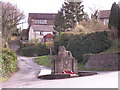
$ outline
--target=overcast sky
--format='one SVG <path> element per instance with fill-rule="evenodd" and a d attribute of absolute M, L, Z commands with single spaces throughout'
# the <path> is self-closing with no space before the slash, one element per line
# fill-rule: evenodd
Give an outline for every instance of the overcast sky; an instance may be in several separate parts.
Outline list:
<path fill-rule="evenodd" d="M 24 12 L 26 16 L 26 20 L 27 22 L 28 13 L 57 13 L 58 11 L 61 7 L 65 0 L 1 0 L 4 1 L 8 1 L 18 6 L 19 9 L 24 11 Z M 111 9 L 111 7 L 113 2 L 119 3 L 117 2 L 120 1 L 120 0 L 83 0 L 84 10 L 86 12 L 90 14 L 91 12 L 90 7 L 92 10 L 96 9 L 103 10 L 107 10 Z M 27 25 L 24 25 L 24 28 L 27 28 Z"/>

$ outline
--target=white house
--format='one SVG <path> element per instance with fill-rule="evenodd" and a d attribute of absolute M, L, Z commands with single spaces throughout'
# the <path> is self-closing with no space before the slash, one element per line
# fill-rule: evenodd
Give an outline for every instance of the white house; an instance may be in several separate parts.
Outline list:
<path fill-rule="evenodd" d="M 48 26 L 42 25 L 33 25 L 30 27 L 29 34 L 29 41 L 34 39 L 38 39 L 40 42 L 44 42 L 45 40 L 45 38 L 44 37 L 49 34 L 53 35 L 54 30 L 53 25 L 46 25 Z"/>
<path fill-rule="evenodd" d="M 54 30 L 53 25 L 54 27 L 54 22 L 56 15 L 55 13 L 29 13 L 28 22 L 30 28 L 29 31 L 29 41 L 35 39 L 37 39 L 41 42 L 45 42 L 53 40 L 53 34 Z"/>

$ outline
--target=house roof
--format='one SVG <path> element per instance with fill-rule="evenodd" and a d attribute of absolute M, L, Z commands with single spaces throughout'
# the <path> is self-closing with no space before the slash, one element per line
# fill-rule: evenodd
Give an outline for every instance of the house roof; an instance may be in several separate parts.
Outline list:
<path fill-rule="evenodd" d="M 55 31 L 53 27 L 53 25 L 33 25 L 30 27 L 32 27 L 34 31 L 49 32 L 54 32 Z"/>
<path fill-rule="evenodd" d="M 43 37 L 48 38 L 53 38 L 53 35 L 49 33 L 50 34 L 47 34 Z"/>
<path fill-rule="evenodd" d="M 55 13 L 29 13 L 29 17 L 32 19 L 55 19 L 56 15 Z"/>
<path fill-rule="evenodd" d="M 99 13 L 99 19 L 102 19 L 109 18 L 110 14 L 110 10 L 101 10 Z"/>

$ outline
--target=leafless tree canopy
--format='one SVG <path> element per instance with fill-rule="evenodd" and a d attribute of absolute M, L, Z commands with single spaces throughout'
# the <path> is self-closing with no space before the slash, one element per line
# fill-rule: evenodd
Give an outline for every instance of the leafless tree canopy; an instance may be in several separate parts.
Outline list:
<path fill-rule="evenodd" d="M 12 4 L 8 2 L 2 2 L 2 30 L 3 36 L 8 36 L 12 34 L 14 31 L 15 30 L 17 29 L 17 26 L 21 20 L 25 18 L 24 14 L 22 14 L 24 13 L 20 11 L 17 7 L 17 6 Z M 4 37 L 6 38 L 8 37 Z"/>

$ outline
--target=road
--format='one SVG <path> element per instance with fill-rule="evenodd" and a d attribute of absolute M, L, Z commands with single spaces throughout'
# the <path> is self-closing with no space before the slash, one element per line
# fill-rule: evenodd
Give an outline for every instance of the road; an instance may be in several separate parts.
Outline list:
<path fill-rule="evenodd" d="M 41 70 L 45 69 L 50 70 L 50 68 L 44 66 L 36 65 L 38 64 L 33 61 L 34 58 L 30 57 L 29 58 L 27 57 L 18 56 L 18 62 L 19 68 L 20 68 L 18 72 L 14 73 L 8 80 L 2 83 L 2 87 L 5 88 L 118 88 L 118 71 L 108 72 L 101 72 L 96 75 L 91 76 L 81 77 L 65 79 L 48 80 L 44 80 L 37 78 L 37 76 L 40 70 L 43 69 Z"/>

